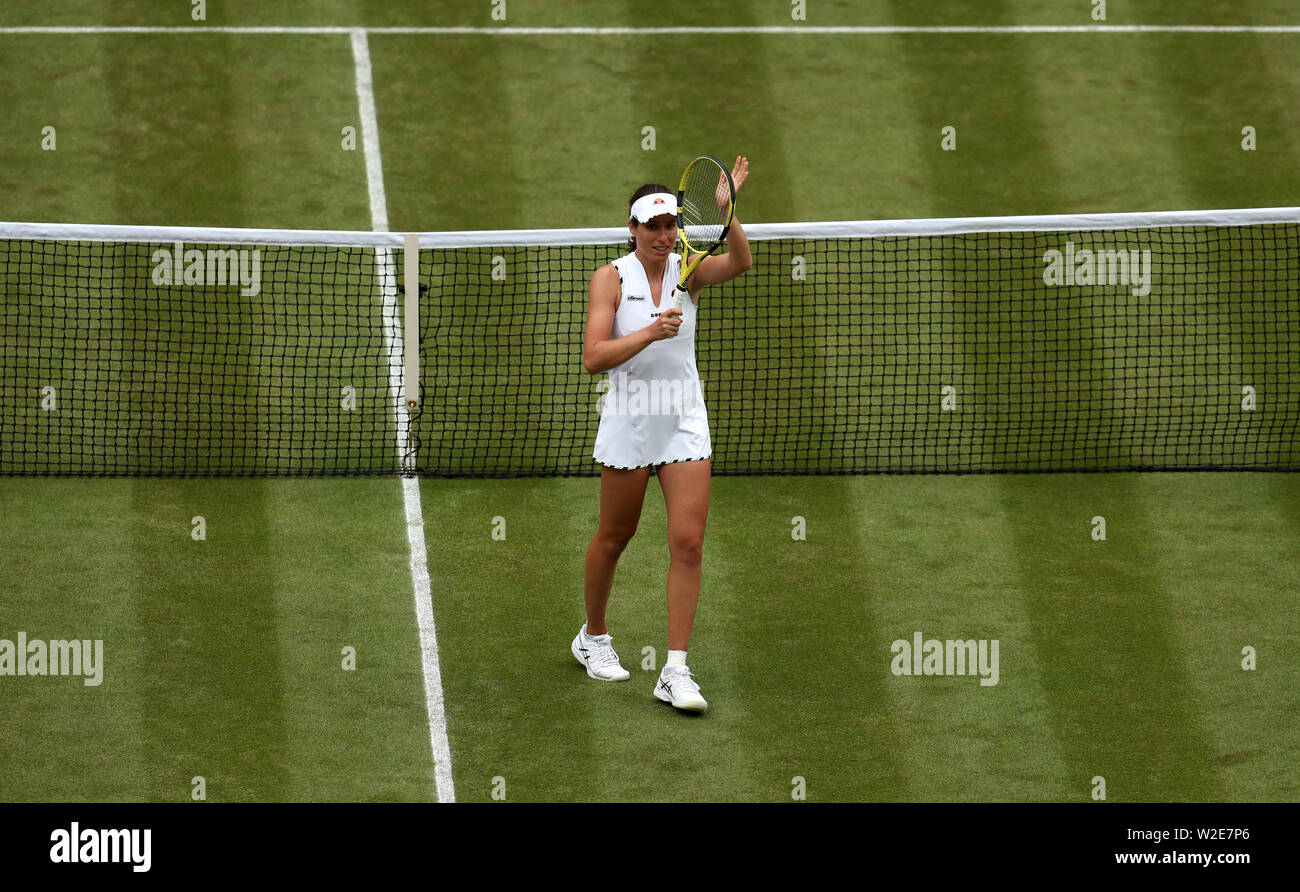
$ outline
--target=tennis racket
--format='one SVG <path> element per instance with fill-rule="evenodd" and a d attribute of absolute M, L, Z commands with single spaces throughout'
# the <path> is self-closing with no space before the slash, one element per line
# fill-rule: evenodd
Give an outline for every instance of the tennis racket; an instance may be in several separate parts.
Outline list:
<path fill-rule="evenodd" d="M 683 174 L 677 196 L 679 237 L 684 245 L 682 270 L 679 283 L 673 294 L 671 307 L 680 310 L 689 296 L 687 282 L 701 261 L 720 247 L 724 242 L 732 222 L 736 195 L 734 184 L 726 167 L 716 157 L 705 155 L 693 160 Z"/>

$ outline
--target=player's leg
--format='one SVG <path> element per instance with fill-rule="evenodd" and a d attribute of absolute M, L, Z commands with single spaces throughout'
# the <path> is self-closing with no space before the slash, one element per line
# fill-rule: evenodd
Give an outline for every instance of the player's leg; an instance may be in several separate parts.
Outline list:
<path fill-rule="evenodd" d="M 654 690 L 656 697 L 682 710 L 699 713 L 707 710 L 707 704 L 686 663 L 686 655 L 697 607 L 702 574 L 702 549 L 709 502 L 711 463 L 707 460 L 663 465 L 657 469 L 667 508 L 670 561 L 668 580 L 668 655 Z"/>
<path fill-rule="evenodd" d="M 685 651 L 688 646 L 697 607 L 702 573 L 702 550 L 710 497 L 711 461 L 704 460 L 660 465 L 657 471 L 666 504 L 670 560 L 667 591 L 668 599 L 668 649 Z"/>
<path fill-rule="evenodd" d="M 605 614 L 618 559 L 637 529 L 651 468 L 624 470 L 602 467 L 601 490 L 598 528 L 588 547 L 585 569 L 585 595 L 588 635 L 602 635 L 607 633 Z"/>

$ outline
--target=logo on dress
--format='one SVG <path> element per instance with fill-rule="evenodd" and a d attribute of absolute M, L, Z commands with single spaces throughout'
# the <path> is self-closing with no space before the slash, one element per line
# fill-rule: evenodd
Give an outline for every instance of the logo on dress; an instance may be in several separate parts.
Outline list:
<path fill-rule="evenodd" d="M 632 301 L 636 301 L 647 300 L 646 296 L 642 295 L 628 295 L 628 300 Z"/>

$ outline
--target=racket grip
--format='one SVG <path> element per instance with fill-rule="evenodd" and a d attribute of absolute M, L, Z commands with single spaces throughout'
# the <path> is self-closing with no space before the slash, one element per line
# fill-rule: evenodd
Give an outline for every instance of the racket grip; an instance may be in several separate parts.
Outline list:
<path fill-rule="evenodd" d="M 679 285 L 674 290 L 671 303 L 672 308 L 678 310 L 682 309 L 686 300 L 689 296 L 688 290 Z"/>

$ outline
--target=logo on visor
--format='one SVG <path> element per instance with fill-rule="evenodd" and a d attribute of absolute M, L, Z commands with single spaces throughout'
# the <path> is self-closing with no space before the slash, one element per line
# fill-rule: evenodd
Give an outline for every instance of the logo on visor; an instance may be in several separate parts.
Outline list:
<path fill-rule="evenodd" d="M 654 205 L 658 205 L 663 204 L 665 203 L 664 199 L 660 198 L 656 198 L 653 203 Z"/>

